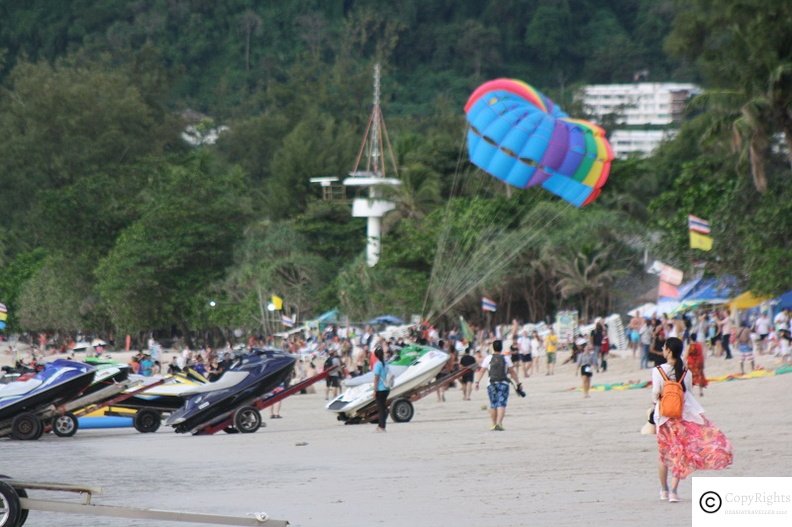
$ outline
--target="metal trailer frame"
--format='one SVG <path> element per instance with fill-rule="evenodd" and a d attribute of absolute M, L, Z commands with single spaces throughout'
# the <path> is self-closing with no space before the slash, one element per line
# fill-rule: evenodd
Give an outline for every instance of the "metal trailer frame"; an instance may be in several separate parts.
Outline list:
<path fill-rule="evenodd" d="M 41 421 L 42 433 L 50 431 L 57 425 L 53 424 L 58 418 L 69 415 L 74 427 L 68 434 L 64 435 L 55 432 L 58 436 L 67 437 L 77 432 L 77 417 L 112 405 L 165 382 L 168 380 L 164 378 L 153 383 L 143 386 L 131 392 L 123 393 L 128 389 L 136 384 L 132 381 L 128 380 L 110 385 L 86 396 L 78 397 L 59 406 L 49 405 L 30 412 L 23 412 L 18 416 L 27 413 L 31 414 Z M 0 438 L 11 435 L 13 431 L 13 418 L 0 423 Z"/>
<path fill-rule="evenodd" d="M 92 503 L 93 495 L 102 493 L 102 488 L 82 485 L 31 482 L 8 479 L 0 479 L 0 527 L 22 527 L 26 522 L 29 511 L 44 511 L 60 513 L 70 513 L 93 516 L 156 520 L 172 522 L 187 522 L 219 525 L 285 527 L 289 525 L 289 521 L 272 519 L 265 513 L 261 512 L 243 516 L 234 516 L 138 508 L 125 506 L 103 505 Z M 71 501 L 29 498 L 25 490 L 38 490 L 79 493 L 84 497 L 82 503 Z"/>
<path fill-rule="evenodd" d="M 412 389 L 400 395 L 387 400 L 386 404 L 392 419 L 396 422 L 409 422 L 414 415 L 414 409 L 412 403 L 439 389 L 448 385 L 468 372 L 473 371 L 478 367 L 474 365 L 461 368 L 435 380 Z M 375 422 L 379 416 L 375 400 L 357 412 L 354 417 L 345 421 L 346 424 L 354 424 L 362 422 Z"/>
<path fill-rule="evenodd" d="M 228 428 L 234 425 L 235 418 L 238 412 L 253 410 L 258 411 L 265 409 L 302 390 L 326 378 L 333 371 L 341 367 L 336 366 L 324 370 L 315 375 L 277 392 L 270 392 L 269 394 L 246 401 L 230 411 L 205 423 L 199 425 L 193 429 L 193 435 L 211 435 Z"/>

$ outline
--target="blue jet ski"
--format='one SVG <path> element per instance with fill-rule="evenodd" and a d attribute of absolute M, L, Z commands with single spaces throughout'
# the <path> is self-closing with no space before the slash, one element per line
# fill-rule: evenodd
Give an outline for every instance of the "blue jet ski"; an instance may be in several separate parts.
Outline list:
<path fill-rule="evenodd" d="M 77 397 L 93 383 L 96 369 L 88 364 L 64 359 L 59 359 L 47 364 L 44 369 L 31 378 L 26 380 L 12 382 L 0 387 L 0 423 L 7 420 L 11 420 L 24 413 L 33 414 L 53 405 L 60 405 Z"/>

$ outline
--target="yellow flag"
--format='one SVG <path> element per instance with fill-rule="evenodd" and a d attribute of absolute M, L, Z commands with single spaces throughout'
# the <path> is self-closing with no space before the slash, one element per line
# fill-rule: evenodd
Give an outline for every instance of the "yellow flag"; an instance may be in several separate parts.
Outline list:
<path fill-rule="evenodd" d="M 280 297 L 276 295 L 272 295 L 271 299 L 271 303 L 273 304 L 275 310 L 277 311 L 282 310 L 283 306 L 283 299 Z"/>
<path fill-rule="evenodd" d="M 690 239 L 690 247 L 693 249 L 699 249 L 705 251 L 711 251 L 713 243 L 713 238 L 709 236 L 698 233 L 693 231 L 689 231 Z"/>
<path fill-rule="evenodd" d="M 4 321 L 7 320 L 7 313 L 5 312 L 0 312 L 0 321 Z"/>

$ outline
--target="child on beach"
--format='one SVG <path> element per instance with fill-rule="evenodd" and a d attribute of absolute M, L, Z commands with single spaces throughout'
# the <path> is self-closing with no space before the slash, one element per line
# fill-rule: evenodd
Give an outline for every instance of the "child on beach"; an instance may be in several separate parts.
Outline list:
<path fill-rule="evenodd" d="M 584 351 L 578 355 L 578 362 L 582 379 L 582 387 L 584 394 L 584 398 L 590 398 L 589 394 L 593 372 L 597 362 L 593 347 L 591 343 L 587 343 Z"/>
<path fill-rule="evenodd" d="M 725 468 L 732 464 L 733 458 L 731 444 L 724 434 L 704 416 L 704 410 L 692 394 L 692 384 L 691 375 L 687 375 L 682 359 L 683 343 L 679 338 L 669 337 L 664 344 L 663 353 L 668 362 L 652 370 L 652 394 L 655 405 L 654 420 L 657 426 L 657 437 L 659 456 L 659 465 L 658 472 L 661 486 L 660 499 L 672 502 L 680 502 L 677 492 L 679 481 L 684 479 L 696 470 L 705 469 L 716 470 Z M 673 381 L 680 379 L 684 390 L 682 417 L 671 418 L 661 415 L 660 402 L 666 378 Z M 670 488 L 668 482 L 668 472 L 670 468 L 672 474 Z"/>

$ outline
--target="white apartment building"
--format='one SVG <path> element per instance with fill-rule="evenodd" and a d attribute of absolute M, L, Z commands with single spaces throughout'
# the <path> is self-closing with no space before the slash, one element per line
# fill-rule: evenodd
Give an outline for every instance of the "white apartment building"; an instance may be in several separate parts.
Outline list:
<path fill-rule="evenodd" d="M 619 127 L 609 132 L 612 146 L 617 157 L 625 157 L 631 154 L 648 155 L 663 141 L 673 136 L 675 129 L 683 116 L 685 107 L 690 98 L 701 91 L 697 85 L 686 83 L 646 83 L 594 85 L 585 86 L 579 93 L 587 113 L 597 122 L 614 120 Z"/>

